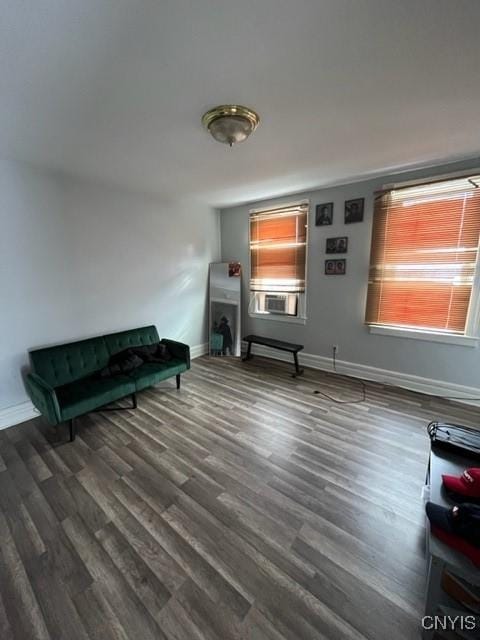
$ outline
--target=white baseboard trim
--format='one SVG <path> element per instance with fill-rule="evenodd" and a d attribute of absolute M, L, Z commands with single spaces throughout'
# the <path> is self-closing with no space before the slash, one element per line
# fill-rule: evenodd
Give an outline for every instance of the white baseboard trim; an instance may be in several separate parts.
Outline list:
<path fill-rule="evenodd" d="M 429 395 L 453 398 L 462 403 L 475 406 L 480 406 L 480 400 L 472 400 L 472 398 L 480 398 L 480 389 L 408 374 L 402 373 L 336 359 L 336 372 L 357 378 L 383 383 Z M 299 359 L 301 366 L 332 372 L 333 366 L 331 358 L 300 352 Z M 252 345 L 252 353 L 262 356 L 293 363 L 293 356 L 289 353 L 283 352 L 258 345 Z M 247 344 L 242 342 L 242 351 L 246 351 Z"/>
<path fill-rule="evenodd" d="M 0 430 L 4 429 L 29 420 L 39 416 L 39 412 L 30 401 L 25 401 L 25 402 L 12 406 L 0 409 Z M 191 359 L 197 358 L 208 353 L 208 343 L 204 343 L 191 347 L 190 351 Z"/>
<path fill-rule="evenodd" d="M 38 411 L 30 401 L 26 401 L 20 404 L 0 409 L 0 430 L 26 421 L 34 418 L 40 415 Z"/>
<path fill-rule="evenodd" d="M 480 389 L 473 387 L 469 387 L 409 374 L 401 373 L 360 364 L 337 360 L 336 365 L 337 373 L 343 374 L 367 380 L 388 384 L 429 395 L 445 397 L 454 397 L 458 402 L 475 406 L 480 406 L 480 401 L 470 398 L 480 398 Z M 29 420 L 38 416 L 39 412 L 29 400 L 20 404 L 0 409 L 0 430 Z M 299 357 L 301 366 L 332 372 L 333 368 L 331 358 L 300 352 Z M 292 363 L 293 359 L 291 354 L 257 345 L 252 345 L 252 353 L 258 355 Z M 197 358 L 208 353 L 208 342 L 190 347 L 191 359 Z M 246 351 L 246 344 L 242 342 L 242 350 Z"/>
<path fill-rule="evenodd" d="M 190 353 L 191 359 L 194 359 L 206 354 L 208 354 L 209 350 L 209 346 L 208 342 L 207 342 L 197 345 L 196 345 L 190 348 Z"/>

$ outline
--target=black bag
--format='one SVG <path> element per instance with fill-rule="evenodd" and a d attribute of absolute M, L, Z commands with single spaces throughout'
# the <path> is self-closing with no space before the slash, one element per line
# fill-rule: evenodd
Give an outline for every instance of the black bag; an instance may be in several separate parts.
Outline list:
<path fill-rule="evenodd" d="M 134 353 L 132 349 L 128 348 L 111 356 L 109 359 L 108 366 L 97 372 L 96 377 L 103 378 L 108 378 L 122 374 L 127 374 L 142 365 L 143 361 L 139 356 Z"/>
<path fill-rule="evenodd" d="M 166 345 L 162 343 L 155 343 L 151 345 L 145 345 L 138 347 L 131 348 L 133 349 L 131 350 L 145 362 L 150 362 L 164 363 L 169 361 L 172 357 Z"/>
<path fill-rule="evenodd" d="M 447 423 L 432 422 L 426 427 L 431 441 L 432 447 L 438 447 L 447 449 L 458 454 L 480 456 L 480 431 L 473 428 Z"/>

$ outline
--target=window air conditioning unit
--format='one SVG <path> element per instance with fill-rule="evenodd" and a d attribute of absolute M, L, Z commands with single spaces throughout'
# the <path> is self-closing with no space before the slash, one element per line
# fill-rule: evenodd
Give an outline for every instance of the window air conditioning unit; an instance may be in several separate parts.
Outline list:
<path fill-rule="evenodd" d="M 264 308 L 266 312 L 274 314 L 291 315 L 296 315 L 297 311 L 297 294 L 265 294 L 265 306 Z"/>

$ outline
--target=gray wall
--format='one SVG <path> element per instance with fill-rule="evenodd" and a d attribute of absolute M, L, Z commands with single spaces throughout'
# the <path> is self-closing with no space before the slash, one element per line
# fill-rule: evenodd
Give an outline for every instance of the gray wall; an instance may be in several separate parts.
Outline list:
<path fill-rule="evenodd" d="M 279 199 L 256 202 L 221 211 L 221 243 L 223 260 L 239 260 L 244 267 L 243 290 L 243 334 L 255 333 L 304 344 L 306 353 L 331 357 L 333 344 L 339 345 L 338 359 L 345 361 L 448 382 L 475 387 L 480 387 L 480 350 L 461 346 L 370 334 L 364 323 L 373 207 L 373 192 L 385 184 L 480 166 L 480 160 L 453 164 L 433 169 L 386 176 L 367 181 L 297 194 Z M 249 254 L 248 245 L 248 215 L 251 208 L 274 205 L 308 197 L 311 206 L 309 224 L 307 292 L 307 324 L 303 325 L 249 317 L 247 312 L 248 304 Z M 344 256 L 347 260 L 347 274 L 343 276 L 324 276 L 325 237 L 345 236 L 349 238 L 348 254 Z M 365 222 L 347 225 L 343 223 L 344 200 L 365 197 Z M 326 227 L 314 227 L 315 204 L 334 201 L 334 224 Z"/>
<path fill-rule="evenodd" d="M 165 202 L 159 199 L 84 182 L 74 181 L 2 159 L 0 168 L 0 409 L 27 400 L 20 371 L 27 363 L 27 349 L 151 323 L 156 324 L 161 335 L 198 345 L 207 341 L 206 311 L 208 264 L 220 258 L 218 212 L 195 202 Z"/>

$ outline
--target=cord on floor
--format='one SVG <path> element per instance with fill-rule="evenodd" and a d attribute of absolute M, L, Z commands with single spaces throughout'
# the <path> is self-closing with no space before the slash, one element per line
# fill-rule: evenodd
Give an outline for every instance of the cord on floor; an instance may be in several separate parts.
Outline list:
<path fill-rule="evenodd" d="M 367 384 L 363 379 L 345 374 L 338 374 L 336 368 L 336 350 L 334 347 L 332 354 L 332 359 L 333 371 L 338 377 L 353 380 L 360 384 L 361 392 L 361 398 L 356 400 L 340 400 L 331 396 L 328 394 L 319 390 L 315 390 L 312 394 L 321 396 L 336 404 L 342 405 L 355 404 L 359 404 L 366 401 L 367 391 Z M 451 396 L 433 395 L 431 397 L 446 400 L 461 400 L 480 401 L 480 398 L 460 396 Z M 402 388 L 389 383 L 380 382 L 376 383 L 385 387 L 397 389 Z"/>
<path fill-rule="evenodd" d="M 324 397 L 335 404 L 343 405 L 346 404 L 358 404 L 362 403 L 366 401 L 366 391 L 367 387 L 364 380 L 343 374 L 338 374 L 336 370 L 336 348 L 334 348 L 332 354 L 332 359 L 333 371 L 337 376 L 353 380 L 361 385 L 361 389 L 362 397 L 356 400 L 341 400 L 334 398 L 328 394 L 319 390 L 315 390 L 313 393 L 316 395 L 320 395 Z"/>

